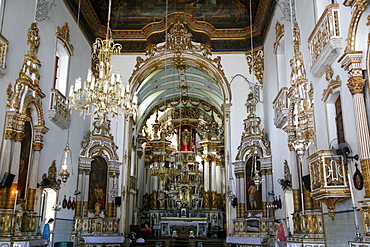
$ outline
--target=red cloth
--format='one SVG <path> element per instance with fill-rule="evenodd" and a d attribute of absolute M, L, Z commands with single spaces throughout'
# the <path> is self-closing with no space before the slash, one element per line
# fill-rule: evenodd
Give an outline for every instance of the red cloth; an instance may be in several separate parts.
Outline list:
<path fill-rule="evenodd" d="M 279 241 L 286 241 L 285 231 L 283 226 L 281 223 L 278 227 L 278 235 L 277 237 Z"/>

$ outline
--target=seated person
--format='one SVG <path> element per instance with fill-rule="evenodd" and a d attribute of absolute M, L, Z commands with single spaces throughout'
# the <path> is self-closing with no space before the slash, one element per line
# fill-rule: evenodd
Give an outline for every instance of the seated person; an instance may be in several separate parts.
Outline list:
<path fill-rule="evenodd" d="M 149 229 L 149 225 L 146 223 L 144 218 L 142 218 L 141 221 L 140 230 L 145 229 Z"/>
<path fill-rule="evenodd" d="M 144 217 L 143 219 L 142 217 L 139 231 L 139 235 L 138 236 L 142 238 L 144 237 L 145 238 L 149 237 L 150 233 L 150 229 L 148 224 L 146 223 Z"/>

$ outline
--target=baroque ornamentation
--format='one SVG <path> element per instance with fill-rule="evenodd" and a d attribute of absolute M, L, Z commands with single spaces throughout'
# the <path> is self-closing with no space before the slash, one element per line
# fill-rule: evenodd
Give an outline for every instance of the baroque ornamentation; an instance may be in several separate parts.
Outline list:
<path fill-rule="evenodd" d="M 339 20 L 339 4 L 331 4 L 326 7 L 323 13 L 312 32 L 308 40 L 309 44 L 310 56 L 310 62 L 311 70 L 315 76 L 320 77 L 324 72 L 326 66 L 331 64 L 335 60 L 342 48 L 342 39 L 340 31 Z"/>
<path fill-rule="evenodd" d="M 247 60 L 249 68 L 249 73 L 251 73 L 253 72 L 257 80 L 261 85 L 263 84 L 264 68 L 264 58 L 263 47 L 261 47 L 259 48 L 254 50 L 253 53 L 254 54 L 247 54 Z"/>
<path fill-rule="evenodd" d="M 102 120 L 96 119 L 93 123 L 93 130 L 86 133 L 87 137 L 83 140 L 81 144 L 82 148 L 80 155 L 87 158 L 87 157 L 102 156 L 108 159 L 106 161 L 111 161 L 118 160 L 118 156 L 116 152 L 118 148 L 114 142 L 112 134 L 110 132 L 110 120 Z M 115 170 L 109 170 L 112 172 L 118 172 Z"/>
<path fill-rule="evenodd" d="M 351 196 L 350 191 L 349 185 L 347 179 L 347 168 L 343 160 L 343 157 L 339 155 L 333 155 L 331 151 L 327 150 L 320 150 L 308 157 L 308 159 L 310 166 L 311 188 L 311 194 L 314 199 L 324 202 L 327 206 L 329 210 L 329 216 L 334 219 L 335 215 L 334 210 L 337 203 L 350 197 Z"/>
<path fill-rule="evenodd" d="M 328 85 L 326 89 L 324 89 L 322 99 L 325 103 L 326 102 L 330 95 L 334 93 L 335 89 L 341 87 L 341 84 L 342 82 L 339 75 L 338 74 L 334 80 L 333 78 L 334 72 L 330 65 L 327 65 L 326 68 L 326 80 L 328 81 Z"/>
<path fill-rule="evenodd" d="M 59 26 L 57 27 L 56 36 L 59 39 L 64 43 L 64 46 L 68 51 L 71 56 L 73 56 L 73 52 L 74 48 L 72 44 L 70 44 L 70 38 L 68 22 L 66 22 L 66 23 L 61 29 Z"/>
<path fill-rule="evenodd" d="M 281 24 L 281 23 L 277 21 L 275 27 L 275 31 L 276 37 L 274 45 L 274 53 L 276 54 L 278 46 L 281 44 L 281 41 L 284 36 L 285 31 L 284 26 L 284 24 Z"/>
<path fill-rule="evenodd" d="M 356 1 L 353 2 L 355 2 L 355 6 L 353 7 L 351 20 L 350 23 L 348 32 L 348 36 L 346 40 L 347 41 L 347 45 L 345 49 L 345 53 L 351 52 L 356 50 L 355 45 L 356 39 L 355 39 L 358 28 L 358 25 L 362 15 L 364 11 L 369 3 L 368 1 L 364 0 L 360 0 Z"/>

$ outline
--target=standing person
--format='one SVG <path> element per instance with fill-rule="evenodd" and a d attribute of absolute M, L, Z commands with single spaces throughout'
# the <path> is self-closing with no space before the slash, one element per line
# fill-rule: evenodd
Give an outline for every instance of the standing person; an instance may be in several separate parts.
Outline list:
<path fill-rule="evenodd" d="M 49 245 L 50 237 L 50 232 L 51 234 L 50 227 L 50 223 L 51 225 L 54 221 L 53 217 L 52 219 L 51 217 L 46 224 L 44 226 L 43 230 L 43 234 L 44 240 L 45 238 L 48 242 L 48 246 Z"/>
<path fill-rule="evenodd" d="M 279 220 L 275 220 L 275 225 L 277 226 L 277 230 L 276 237 L 277 241 L 286 241 L 286 239 L 284 227 L 280 221 Z"/>

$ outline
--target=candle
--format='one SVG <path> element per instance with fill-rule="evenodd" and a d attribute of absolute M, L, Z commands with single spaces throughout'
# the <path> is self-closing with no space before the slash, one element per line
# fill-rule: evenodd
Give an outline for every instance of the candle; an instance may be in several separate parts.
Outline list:
<path fill-rule="evenodd" d="M 15 210 L 17 202 L 17 200 L 18 190 L 15 190 L 15 197 L 14 202 L 13 215 L 15 214 Z"/>
<path fill-rule="evenodd" d="M 15 212 L 17 201 L 18 190 L 15 190 L 15 195 L 14 204 L 12 218 L 11 231 L 13 231 L 14 225 Z"/>

